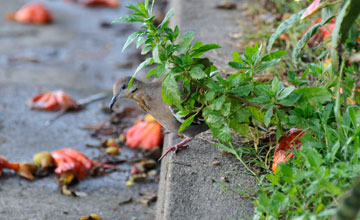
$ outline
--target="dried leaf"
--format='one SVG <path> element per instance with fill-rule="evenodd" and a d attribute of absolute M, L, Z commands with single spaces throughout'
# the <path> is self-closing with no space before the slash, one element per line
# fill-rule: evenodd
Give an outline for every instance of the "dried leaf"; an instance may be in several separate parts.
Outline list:
<path fill-rule="evenodd" d="M 299 149 L 302 143 L 301 143 L 300 139 L 305 133 L 305 131 L 300 129 L 294 128 L 292 128 L 284 135 L 280 138 L 278 144 L 276 145 L 273 160 L 272 169 L 274 173 L 280 163 L 283 163 L 287 161 L 292 158 L 293 158 L 294 154 L 288 151 L 295 149 L 293 147 L 295 144 L 296 149 Z"/>

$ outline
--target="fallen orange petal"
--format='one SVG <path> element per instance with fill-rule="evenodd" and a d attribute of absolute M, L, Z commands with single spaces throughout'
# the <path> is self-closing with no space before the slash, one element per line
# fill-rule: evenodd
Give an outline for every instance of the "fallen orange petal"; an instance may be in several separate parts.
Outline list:
<path fill-rule="evenodd" d="M 33 97 L 28 100 L 27 105 L 30 109 L 44 110 L 49 111 L 57 111 L 62 110 L 75 109 L 79 108 L 79 106 L 75 100 L 73 99 L 67 94 L 62 91 L 56 91 L 52 92 L 48 92 L 39 94 Z"/>
<path fill-rule="evenodd" d="M 141 147 L 141 148 L 146 150 L 150 150 L 157 146 L 161 144 L 163 140 L 162 129 L 161 125 L 158 122 L 154 121 L 149 117 L 145 117 L 146 121 L 139 121 L 135 122 L 134 126 L 133 126 L 127 130 L 126 135 L 126 142 L 125 144 L 130 147 Z"/>
<path fill-rule="evenodd" d="M 14 20 L 21 23 L 25 23 L 44 24 L 51 23 L 53 19 L 50 13 L 42 3 L 34 2 L 35 3 L 30 3 L 26 4 L 16 12 L 14 13 L 8 13 L 7 15 L 7 19 L 10 20 Z"/>

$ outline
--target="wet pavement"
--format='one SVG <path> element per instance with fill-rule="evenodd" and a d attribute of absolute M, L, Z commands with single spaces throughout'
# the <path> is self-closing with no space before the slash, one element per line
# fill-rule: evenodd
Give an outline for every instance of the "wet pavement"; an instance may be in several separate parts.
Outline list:
<path fill-rule="evenodd" d="M 102 154 L 98 149 L 87 148 L 85 144 L 98 143 L 87 131 L 79 129 L 81 125 L 98 123 L 109 117 L 99 109 L 99 102 L 90 104 L 83 111 L 66 114 L 47 128 L 44 123 L 55 116 L 55 112 L 30 111 L 26 106 L 27 99 L 41 91 L 62 89 L 76 99 L 83 98 L 95 93 L 110 90 L 114 80 L 123 75 L 130 75 L 141 60 L 133 45 L 127 53 L 121 53 L 122 46 L 128 35 L 136 28 L 130 25 L 108 25 L 111 21 L 129 12 L 124 6 L 133 1 L 123 0 L 119 8 L 89 8 L 79 5 L 66 3 L 62 1 L 43 1 L 53 14 L 55 22 L 47 26 L 27 25 L 5 20 L 3 15 L 7 12 L 15 11 L 27 1 L 16 1 L 0 0 L 0 66 L 0 154 L 12 161 L 31 161 L 34 154 L 41 151 L 51 151 L 66 147 L 72 147 L 81 151 L 89 157 L 94 158 Z M 86 179 L 75 186 L 75 189 L 86 193 L 86 197 L 71 197 L 60 194 L 55 174 L 30 182 L 20 178 L 11 172 L 5 172 L 0 178 L 0 219 L 16 220 L 67 219 L 78 219 L 83 215 L 97 213 L 103 219 L 153 219 L 154 204 L 149 207 L 135 203 L 140 193 L 157 193 L 157 183 L 136 184 L 131 188 L 124 186 L 129 172 L 113 172 L 106 176 Z M 123 205 L 117 204 L 133 196 L 134 202 Z M 132 103 L 123 101 L 122 105 L 133 105 Z M 109 102 L 109 98 L 103 102 Z"/>

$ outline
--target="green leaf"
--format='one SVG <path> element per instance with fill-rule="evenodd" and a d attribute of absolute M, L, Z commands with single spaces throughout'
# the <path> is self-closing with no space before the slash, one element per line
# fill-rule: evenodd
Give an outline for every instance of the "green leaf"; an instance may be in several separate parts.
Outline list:
<path fill-rule="evenodd" d="M 275 94 L 279 91 L 281 86 L 280 82 L 277 77 L 274 77 L 273 81 L 272 79 L 272 87 L 271 87 L 273 94 Z"/>
<path fill-rule="evenodd" d="M 302 95 L 301 100 L 302 101 L 308 102 L 311 104 L 315 104 L 317 103 L 322 104 L 326 102 L 331 100 L 332 95 L 330 91 L 329 90 L 325 88 L 311 87 L 306 87 L 294 91 L 294 93 L 300 94 Z"/>
<path fill-rule="evenodd" d="M 336 21 L 335 26 L 332 32 L 331 39 L 331 50 L 332 66 L 336 69 L 338 69 L 338 56 L 337 52 L 339 41 L 343 43 L 346 39 L 348 35 L 350 28 L 354 23 L 356 18 L 359 16 L 360 10 L 360 1 L 358 0 L 347 0 L 341 9 L 337 17 L 336 16 Z"/>
<path fill-rule="evenodd" d="M 306 46 L 311 37 L 319 31 L 320 27 L 324 25 L 330 21 L 332 17 L 330 17 L 326 19 L 321 21 L 321 22 L 314 25 L 309 29 L 297 43 L 294 49 L 292 55 L 292 59 L 295 66 L 297 63 L 298 58 L 302 49 Z"/>
<path fill-rule="evenodd" d="M 295 87 L 291 86 L 290 87 L 284 88 L 280 93 L 277 99 L 280 100 L 282 100 L 289 96 L 295 89 Z"/>
<path fill-rule="evenodd" d="M 164 79 L 162 83 L 162 89 L 161 91 L 164 102 L 169 105 L 173 105 L 174 104 L 179 107 L 182 101 L 181 98 L 181 94 L 178 87 L 177 83 L 173 75 L 174 74 L 168 73 Z"/>
<path fill-rule="evenodd" d="M 152 55 L 155 63 L 161 64 L 162 62 L 159 56 L 159 47 L 157 44 L 154 49 L 152 51 Z"/>
<path fill-rule="evenodd" d="M 272 60 L 268 62 L 266 62 L 257 67 L 255 71 L 258 72 L 260 72 L 279 62 L 282 60 L 280 59 L 275 59 L 273 60 Z"/>
<path fill-rule="evenodd" d="M 213 104 L 215 110 L 220 110 L 220 109 L 225 101 L 226 97 L 227 96 L 223 95 L 215 99 L 215 100 Z"/>
<path fill-rule="evenodd" d="M 318 24 L 313 25 L 303 36 L 297 43 L 293 51 L 292 56 L 292 57 L 293 62 L 296 66 L 298 58 L 302 49 L 306 46 L 311 37 L 318 32 L 321 26 L 322 26 L 321 23 L 316 23 Z"/>
<path fill-rule="evenodd" d="M 267 62 L 274 59 L 277 59 L 283 56 L 289 52 L 280 50 L 278 51 L 272 52 L 262 57 L 261 62 Z"/>
<path fill-rule="evenodd" d="M 292 106 L 300 99 L 302 95 L 301 94 L 297 94 L 293 93 L 287 96 L 287 97 L 283 99 L 278 101 L 277 104 L 279 104 L 285 106 Z"/>
<path fill-rule="evenodd" d="M 225 103 L 221 109 L 221 114 L 225 117 L 229 116 L 231 109 L 231 103 Z"/>
<path fill-rule="evenodd" d="M 121 17 L 111 22 L 114 23 L 127 23 L 142 22 L 144 21 L 143 18 L 137 15 L 128 15 Z"/>
<path fill-rule="evenodd" d="M 141 54 L 142 55 L 144 55 L 151 51 L 153 48 L 154 47 L 150 44 L 148 44 L 142 49 Z"/>
<path fill-rule="evenodd" d="M 177 45 L 176 50 L 178 52 L 181 54 L 185 52 L 190 49 L 190 47 L 194 38 L 194 32 L 187 32 L 182 35 L 183 42 L 181 42 Z"/>
<path fill-rule="evenodd" d="M 158 26 L 163 27 L 164 24 L 169 21 L 169 20 L 173 15 L 174 17 L 174 10 L 172 9 L 170 9 L 165 16 L 162 22 L 162 23 Z"/>
<path fill-rule="evenodd" d="M 178 133 L 180 133 L 188 127 L 189 127 L 194 120 L 194 119 L 196 115 L 197 114 L 195 114 L 191 116 L 184 121 L 180 127 L 178 131 Z"/>
<path fill-rule="evenodd" d="M 133 33 L 129 36 L 122 49 L 122 52 L 136 39 L 144 33 L 141 31 L 137 31 Z"/>
<path fill-rule="evenodd" d="M 234 51 L 233 52 L 233 61 L 236 62 L 242 62 L 242 59 L 238 52 Z"/>
<path fill-rule="evenodd" d="M 149 8 L 149 0 L 145 0 L 145 9 L 148 10 Z"/>
<path fill-rule="evenodd" d="M 147 12 L 147 10 L 145 6 L 142 2 L 138 2 L 138 7 L 142 12 L 146 14 Z"/>
<path fill-rule="evenodd" d="M 204 67 L 204 65 L 200 64 L 198 64 L 193 67 L 192 68 L 189 72 L 191 77 L 198 80 L 206 77 L 207 76 L 205 72 L 202 70 Z"/>
<path fill-rule="evenodd" d="M 266 127 L 268 127 L 271 121 L 272 115 L 273 117 L 273 106 L 270 106 L 268 110 L 266 111 L 265 116 L 264 122 Z"/>
<path fill-rule="evenodd" d="M 142 36 L 139 36 L 138 39 L 136 46 L 136 48 L 138 48 L 146 42 L 147 38 Z"/>
<path fill-rule="evenodd" d="M 229 62 L 228 65 L 236 69 L 242 70 L 246 69 L 250 69 L 251 68 L 247 66 L 249 65 L 239 62 Z"/>
<path fill-rule="evenodd" d="M 311 147 L 306 147 L 308 148 L 300 148 L 302 149 L 301 153 L 302 152 L 307 160 L 307 161 L 311 167 L 318 168 L 319 168 L 322 163 L 322 158 L 318 151 Z"/>
<path fill-rule="evenodd" d="M 132 85 L 134 79 L 138 72 L 146 66 L 151 64 L 153 63 L 153 59 L 152 58 L 148 58 L 145 60 L 140 64 L 139 65 L 135 71 L 133 75 L 131 80 L 130 81 L 128 86 L 129 88 L 130 89 Z"/>
<path fill-rule="evenodd" d="M 146 76 L 147 77 L 151 77 L 149 76 L 154 75 L 156 79 L 157 78 L 158 78 L 164 74 L 166 70 L 165 65 L 159 64 L 156 68 L 152 69 Z"/>
<path fill-rule="evenodd" d="M 196 42 L 193 46 L 192 49 L 194 50 L 200 48 L 202 45 L 203 47 L 203 42 L 199 41 L 200 42 Z"/>
<path fill-rule="evenodd" d="M 206 52 L 210 50 L 221 48 L 222 47 L 216 44 L 207 44 L 205 45 L 193 50 L 192 52 L 192 56 L 195 57 L 199 57 L 205 52 Z"/>
<path fill-rule="evenodd" d="M 274 42 L 280 35 L 284 33 L 297 23 L 300 19 L 305 9 L 304 9 L 293 15 L 288 19 L 281 23 L 279 26 L 271 36 L 269 40 L 267 48 L 268 52 L 270 52 Z"/>
<path fill-rule="evenodd" d="M 239 96 L 245 96 L 250 95 L 248 94 L 252 91 L 253 87 L 251 84 L 246 84 L 248 85 L 239 86 L 237 87 L 232 89 L 231 92 L 231 93 L 236 95 Z"/>
<path fill-rule="evenodd" d="M 145 13 L 139 9 L 140 8 L 136 5 L 130 4 L 125 7 L 127 8 L 134 11 L 138 15 L 145 18 L 147 17 L 147 13 Z"/>

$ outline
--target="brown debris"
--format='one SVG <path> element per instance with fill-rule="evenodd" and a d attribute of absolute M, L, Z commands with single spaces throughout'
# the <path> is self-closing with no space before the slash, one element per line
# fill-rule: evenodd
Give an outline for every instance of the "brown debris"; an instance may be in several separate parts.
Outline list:
<path fill-rule="evenodd" d="M 221 9 L 232 10 L 237 8 L 237 5 L 234 3 L 226 1 L 223 1 L 223 2 L 216 6 L 216 8 Z"/>

